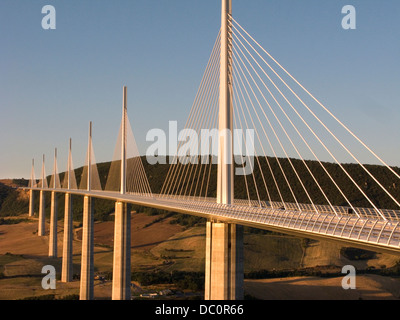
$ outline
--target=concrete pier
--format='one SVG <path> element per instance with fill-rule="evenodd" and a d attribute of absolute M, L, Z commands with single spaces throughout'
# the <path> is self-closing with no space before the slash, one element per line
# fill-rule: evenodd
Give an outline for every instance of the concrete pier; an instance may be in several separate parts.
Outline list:
<path fill-rule="evenodd" d="M 112 295 L 112 300 L 130 300 L 131 296 L 130 286 L 131 280 L 131 206 L 128 204 L 120 202 L 116 202 L 115 207 L 115 218 L 114 241 L 114 249 L 113 272 Z"/>
<path fill-rule="evenodd" d="M 38 231 L 38 236 L 44 236 L 45 234 L 45 196 L 44 191 L 41 190 L 40 192 L 39 207 L 39 212 Z"/>
<path fill-rule="evenodd" d="M 34 192 L 35 191 L 31 190 L 29 192 L 29 217 L 33 217 L 34 215 Z"/>
<path fill-rule="evenodd" d="M 243 227 L 218 221 L 208 221 L 206 227 L 205 298 L 207 300 L 238 300 L 243 299 Z M 233 127 L 233 117 L 234 113 L 232 99 L 232 30 L 230 26 L 232 10 L 232 0 L 221 0 L 221 36 L 219 100 L 219 142 L 217 176 L 217 203 L 221 204 L 230 205 L 234 203 L 234 174 L 233 141 L 232 137 Z"/>
<path fill-rule="evenodd" d="M 65 193 L 65 206 L 64 225 L 63 246 L 62 267 L 61 282 L 71 282 L 73 279 L 73 265 L 72 261 L 73 247 L 73 231 L 72 208 L 72 197 L 69 193 Z"/>
<path fill-rule="evenodd" d="M 81 270 L 80 279 L 80 300 L 92 300 L 94 297 L 94 251 L 94 199 L 88 196 L 84 196 L 84 200 L 83 214 L 82 241 Z"/>
<path fill-rule="evenodd" d="M 57 195 L 54 191 L 52 192 L 51 193 L 51 206 L 50 223 L 49 244 L 49 257 L 57 258 L 57 233 L 58 211 L 58 202 Z"/>
<path fill-rule="evenodd" d="M 244 258 L 243 245 L 244 247 L 243 237 L 244 235 L 243 226 L 235 224 L 229 224 L 230 228 L 230 232 L 229 236 L 230 242 L 230 257 L 229 261 L 230 271 L 229 269 L 230 277 L 230 284 L 229 289 L 230 295 L 229 300 L 244 300 Z"/>
<path fill-rule="evenodd" d="M 64 223 L 63 246 L 62 267 L 61 282 L 71 282 L 73 279 L 73 264 L 72 260 L 73 250 L 73 225 L 72 202 L 72 195 L 66 192 L 65 197 L 65 202 Z M 70 190 L 71 186 L 72 160 L 71 149 L 72 151 L 72 140 L 70 137 L 69 142 L 69 149 L 67 169 L 67 188 Z"/>
<path fill-rule="evenodd" d="M 219 222 L 207 221 L 206 228 L 206 254 L 205 287 L 205 300 L 242 300 L 244 295 L 243 290 L 243 227 L 238 225 Z"/>

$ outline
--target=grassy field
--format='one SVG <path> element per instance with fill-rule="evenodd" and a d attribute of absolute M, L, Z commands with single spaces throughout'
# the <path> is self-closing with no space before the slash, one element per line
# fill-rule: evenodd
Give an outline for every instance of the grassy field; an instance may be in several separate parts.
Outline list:
<path fill-rule="evenodd" d="M 0 225 L 0 275 L 0 299 L 15 299 L 52 294 L 57 298 L 79 294 L 79 279 L 67 284 L 57 281 L 57 290 L 44 290 L 41 286 L 41 268 L 45 265 L 54 265 L 59 280 L 61 275 L 61 258 L 48 258 L 48 236 L 37 237 L 37 219 L 25 216 L 18 216 L 29 221 L 16 224 Z M 171 217 L 159 220 L 160 216 L 152 216 L 135 212 L 132 216 L 132 271 L 143 271 L 147 272 L 160 271 L 170 272 L 177 271 L 204 272 L 205 226 L 185 228 L 177 224 L 171 224 Z M 257 234 L 246 232 L 244 239 L 245 272 L 264 270 L 276 270 L 306 268 L 329 265 L 340 267 L 350 263 L 359 268 L 393 266 L 400 257 L 377 253 L 372 259 L 357 261 L 350 261 L 341 255 L 339 245 L 327 242 L 307 241 L 289 236 L 270 234 Z M 338 279 L 306 278 L 293 278 L 254 280 L 245 280 L 245 292 L 258 299 L 317 299 L 323 297 L 335 299 L 355 299 L 373 297 L 375 292 L 377 297 L 392 299 L 399 297 L 400 282 L 395 278 L 364 275 L 357 278 L 360 285 L 359 292 L 344 293 Z M 95 275 L 112 273 L 114 223 L 109 221 L 95 224 L 94 232 L 95 248 L 94 258 Z M 76 224 L 73 247 L 74 274 L 80 275 L 81 229 Z M 95 280 L 95 299 L 111 299 L 111 281 Z M 58 257 L 62 255 L 63 221 L 58 222 Z M 134 291 L 155 290 L 155 286 L 146 288 L 136 282 Z"/>

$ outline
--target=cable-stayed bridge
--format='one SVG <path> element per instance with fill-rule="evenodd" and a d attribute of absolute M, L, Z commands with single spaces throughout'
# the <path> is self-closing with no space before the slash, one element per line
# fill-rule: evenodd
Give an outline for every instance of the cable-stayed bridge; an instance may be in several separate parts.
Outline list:
<path fill-rule="evenodd" d="M 68 166 L 63 181 L 60 181 L 55 151 L 53 171 L 49 182 L 46 175 L 44 155 L 40 179 L 36 180 L 33 162 L 29 187 L 30 193 L 29 215 L 34 216 L 34 191 L 40 191 L 38 236 L 45 236 L 45 193 L 51 193 L 49 256 L 57 257 L 57 194 L 65 194 L 65 203 L 62 282 L 72 281 L 72 195 L 82 195 L 84 200 L 80 299 L 93 299 L 93 228 L 94 200 L 98 198 L 115 201 L 115 218 L 113 284 L 113 299 L 130 299 L 130 204 L 139 205 L 199 216 L 207 218 L 206 232 L 205 299 L 243 299 L 243 225 L 322 240 L 338 241 L 346 245 L 396 254 L 400 253 L 400 205 L 398 196 L 388 181 L 394 184 L 400 179 L 399 171 L 389 166 L 296 79 L 233 18 L 231 0 L 222 0 L 221 29 L 218 34 L 185 127 L 179 136 L 176 155 L 169 156 L 171 162 L 160 192 L 153 192 L 135 141 L 127 113 L 127 87 L 123 88 L 122 119 L 116 146 L 106 182 L 102 184 L 97 168 L 92 140 L 92 125 L 89 126 L 88 150 L 82 176 L 77 179 L 72 159 L 72 143 L 69 144 Z M 379 182 L 374 171 L 362 163 L 348 145 L 348 139 L 352 139 L 380 163 L 388 179 Z M 339 161 L 338 150 L 349 157 L 359 171 L 356 177 Z M 235 189 L 238 185 L 245 197 L 235 199 Z M 369 192 L 370 184 L 379 192 L 379 198 Z M 334 167 L 321 159 L 327 159 L 334 163 Z M 316 165 L 312 166 L 306 159 L 313 159 Z M 218 168 L 213 175 L 213 166 Z"/>

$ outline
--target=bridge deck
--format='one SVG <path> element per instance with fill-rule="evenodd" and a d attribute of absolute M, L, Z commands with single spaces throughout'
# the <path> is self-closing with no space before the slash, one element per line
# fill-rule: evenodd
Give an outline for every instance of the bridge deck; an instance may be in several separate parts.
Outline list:
<path fill-rule="evenodd" d="M 308 205 L 304 205 L 307 210 L 286 209 L 269 206 L 251 206 L 247 201 L 239 200 L 233 205 L 227 205 L 217 204 L 214 198 L 203 199 L 161 195 L 121 194 L 117 192 L 77 190 L 32 188 L 32 190 L 93 196 L 92 197 L 124 202 L 193 215 L 233 223 L 315 239 L 335 240 L 345 244 L 372 250 L 394 254 L 400 254 L 400 219 L 396 219 L 397 215 L 391 215 L 388 220 L 371 216 L 364 216 L 358 217 L 354 214 L 350 214 L 345 210 L 338 211 L 340 214 L 328 210 L 317 212 Z"/>

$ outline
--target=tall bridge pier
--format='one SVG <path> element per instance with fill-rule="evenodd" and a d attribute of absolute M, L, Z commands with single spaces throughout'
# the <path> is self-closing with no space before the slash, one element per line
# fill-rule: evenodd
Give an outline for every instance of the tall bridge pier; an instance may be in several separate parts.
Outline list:
<path fill-rule="evenodd" d="M 33 217 L 34 215 L 34 192 L 35 191 L 31 190 L 29 192 L 29 217 Z"/>
<path fill-rule="evenodd" d="M 130 286 L 131 278 L 131 205 L 121 202 L 115 202 L 115 209 L 114 244 L 113 267 L 112 294 L 112 300 L 130 300 L 131 296 Z"/>
<path fill-rule="evenodd" d="M 131 206 L 118 200 L 115 204 L 114 246 L 113 267 L 112 298 L 114 300 L 130 300 L 131 296 L 130 286 L 131 274 Z M 126 133 L 127 117 L 127 87 L 123 86 L 123 104 L 121 130 L 121 170 L 120 175 L 121 179 L 120 183 L 120 192 L 122 195 L 126 193 L 126 177 L 127 155 L 127 137 Z"/>
<path fill-rule="evenodd" d="M 92 300 L 94 297 L 94 227 L 94 198 L 88 196 L 84 196 L 83 215 L 82 240 L 81 266 L 80 283 L 80 300 Z"/>
<path fill-rule="evenodd" d="M 205 296 L 205 300 L 230 300 L 243 299 L 243 227 L 235 224 L 230 224 L 211 219 L 207 222 L 206 229 Z M 217 180 L 217 203 L 229 205 L 233 204 L 234 192 L 233 137 L 232 138 L 233 126 L 232 85 L 232 31 L 229 25 L 231 19 L 230 16 L 232 12 L 232 0 L 222 0 L 221 21 L 221 43 L 220 66 L 219 131 L 219 146 Z"/>
<path fill-rule="evenodd" d="M 58 201 L 56 192 L 52 191 L 51 194 L 51 204 L 50 221 L 49 244 L 49 257 L 57 258 L 57 232 L 58 210 Z M 57 149 L 55 149 L 54 163 L 53 182 L 52 187 L 55 189 L 59 187 L 57 184 Z"/>
<path fill-rule="evenodd" d="M 82 242 L 80 286 L 80 300 L 92 300 L 94 297 L 94 200 L 91 196 L 84 195 L 83 215 Z M 91 157 L 92 143 L 92 122 L 89 123 L 89 133 L 87 165 L 87 191 L 91 192 L 91 171 L 92 161 Z"/>
<path fill-rule="evenodd" d="M 38 230 L 38 236 L 44 236 L 45 234 L 45 194 L 43 190 L 40 190 L 39 207 L 39 211 Z M 43 189 L 45 186 L 45 179 L 46 179 L 44 171 L 45 156 L 43 154 L 42 171 L 42 178 L 41 183 Z"/>
<path fill-rule="evenodd" d="M 239 300 L 243 299 L 243 227 L 239 225 L 209 220 L 206 225 L 206 239 L 205 292 L 204 300 Z"/>
<path fill-rule="evenodd" d="M 56 192 L 52 191 L 51 194 L 51 204 L 50 223 L 49 244 L 49 257 L 57 258 L 57 224 L 58 216 L 57 218 L 58 210 L 58 201 Z"/>
<path fill-rule="evenodd" d="M 64 227 L 63 244 L 62 267 L 61 282 L 71 282 L 73 278 L 73 265 L 72 261 L 73 245 L 73 230 L 72 207 L 72 196 L 68 191 L 65 195 Z M 71 183 L 72 157 L 71 155 L 72 141 L 70 138 L 69 145 L 69 151 L 67 169 L 67 187 L 69 191 L 71 188 Z"/>
<path fill-rule="evenodd" d="M 40 191 L 39 200 L 39 211 L 38 230 L 38 236 L 44 236 L 45 234 L 45 195 L 43 190 Z"/>
<path fill-rule="evenodd" d="M 73 231 L 72 208 L 72 197 L 70 193 L 65 193 L 65 203 L 64 224 L 63 247 L 62 264 L 61 282 L 71 282 L 73 279 L 73 265 L 72 261 L 73 245 Z"/>

